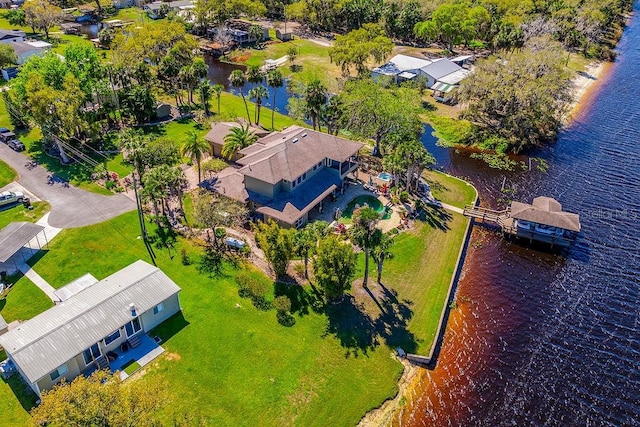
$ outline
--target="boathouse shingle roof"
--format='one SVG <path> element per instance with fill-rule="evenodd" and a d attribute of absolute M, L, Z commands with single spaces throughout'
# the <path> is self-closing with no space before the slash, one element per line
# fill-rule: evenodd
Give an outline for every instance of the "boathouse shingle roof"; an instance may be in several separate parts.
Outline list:
<path fill-rule="evenodd" d="M 578 214 L 562 211 L 562 205 L 556 200 L 552 198 L 540 196 L 535 198 L 532 204 L 528 204 L 514 201 L 511 205 L 510 216 L 513 218 L 563 229 L 571 231 L 579 232 L 581 228 Z"/>

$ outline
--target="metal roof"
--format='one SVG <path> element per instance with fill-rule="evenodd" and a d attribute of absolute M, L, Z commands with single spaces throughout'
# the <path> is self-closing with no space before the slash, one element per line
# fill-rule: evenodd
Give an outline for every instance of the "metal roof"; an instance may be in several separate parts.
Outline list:
<path fill-rule="evenodd" d="M 0 313 L 0 331 L 7 328 L 8 326 L 5 320 Z"/>
<path fill-rule="evenodd" d="M 461 69 L 460 66 L 445 58 L 441 58 L 421 68 L 421 72 L 422 71 L 432 77 L 436 80 L 440 80 L 441 78 L 457 71 Z"/>
<path fill-rule="evenodd" d="M 179 287 L 161 270 L 143 261 L 139 260 L 24 323 L 0 337 L 0 344 L 20 368 L 28 380 L 33 383 L 37 381 L 90 346 L 101 340 L 130 321 L 132 317 L 129 305 L 134 303 L 138 316 L 180 291 Z"/>
<path fill-rule="evenodd" d="M 45 228 L 42 226 L 27 222 L 12 222 L 1 230 L 0 231 L 0 263 L 6 262 L 24 246 L 41 232 Z"/>
<path fill-rule="evenodd" d="M 437 82 L 430 88 L 432 89 L 439 92 L 448 93 L 456 87 L 453 85 L 442 82 Z"/>
<path fill-rule="evenodd" d="M 95 277 L 88 273 L 79 278 L 54 291 L 54 295 L 58 297 L 59 301 L 64 301 L 83 290 L 99 282 Z"/>

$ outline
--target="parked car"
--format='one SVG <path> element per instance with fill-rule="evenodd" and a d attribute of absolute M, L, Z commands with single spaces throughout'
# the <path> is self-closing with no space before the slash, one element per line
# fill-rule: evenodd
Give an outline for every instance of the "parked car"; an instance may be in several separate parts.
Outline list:
<path fill-rule="evenodd" d="M 0 193 L 0 206 L 3 206 L 15 203 L 22 203 L 24 199 L 24 194 L 21 192 L 16 192 L 7 191 Z"/>
<path fill-rule="evenodd" d="M 19 140 L 11 140 L 6 144 L 15 151 L 19 151 L 18 152 L 26 150 L 25 149 L 25 145 Z"/>
<path fill-rule="evenodd" d="M 12 132 L 8 130 L 4 133 L 0 132 L 0 140 L 5 143 L 6 143 L 11 140 L 16 139 L 16 137 L 15 133 Z"/>

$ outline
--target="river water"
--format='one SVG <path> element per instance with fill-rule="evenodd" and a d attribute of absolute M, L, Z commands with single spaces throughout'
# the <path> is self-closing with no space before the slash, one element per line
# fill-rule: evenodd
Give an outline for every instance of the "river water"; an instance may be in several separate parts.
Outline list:
<path fill-rule="evenodd" d="M 535 171 L 498 172 L 455 150 L 430 147 L 442 167 L 455 175 L 469 177 L 479 190 L 483 205 L 498 206 L 511 198 L 528 202 L 538 194 L 557 198 L 567 210 L 581 213 L 582 232 L 576 244 L 567 252 L 560 255 L 503 240 L 496 232 L 475 226 L 457 292 L 458 308 L 452 310 L 435 369 L 423 371 L 419 384 L 394 424 L 416 426 L 462 425 L 467 426 L 640 426 L 640 105 L 640 23 L 637 4 L 635 14 L 619 45 L 618 59 L 588 99 L 577 117 L 552 147 L 538 154 L 548 160 L 551 169 L 546 173 Z M 504 180 L 507 194 L 500 191 Z"/>

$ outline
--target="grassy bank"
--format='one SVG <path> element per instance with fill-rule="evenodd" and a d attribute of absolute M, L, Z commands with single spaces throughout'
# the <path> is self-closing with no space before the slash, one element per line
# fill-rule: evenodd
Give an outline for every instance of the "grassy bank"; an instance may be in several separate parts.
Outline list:
<path fill-rule="evenodd" d="M 290 48 L 295 47 L 297 51 L 297 56 L 294 63 L 295 67 L 291 67 L 289 62 L 279 68 L 285 77 L 292 78 L 305 82 L 316 78 L 322 81 L 332 91 L 337 91 L 336 79 L 341 77 L 341 69 L 331 62 L 329 56 L 329 48 L 306 40 L 297 39 L 289 42 L 272 41 L 263 48 L 259 49 L 241 49 L 230 54 L 228 60 L 241 64 L 261 66 L 266 59 L 277 59 L 287 55 Z"/>
<path fill-rule="evenodd" d="M 436 171 L 425 171 L 422 175 L 429 185 L 432 193 L 435 198 L 443 202 L 463 209 L 465 205 L 473 203 L 477 195 L 474 187 L 461 180 Z"/>
<path fill-rule="evenodd" d="M 367 292 L 360 287 L 356 293 L 358 301 L 365 305 L 370 316 L 375 319 L 381 319 L 393 328 L 404 327 L 403 333 L 397 335 L 393 345 L 402 347 L 405 351 L 420 354 L 427 354 L 437 336 L 441 311 L 447 302 L 446 298 L 468 220 L 461 215 L 431 207 L 416 222 L 412 230 L 397 235 L 392 249 L 393 257 L 385 262 L 381 284 L 376 283 L 375 279 L 377 274 L 375 263 L 370 264 L 370 281 Z M 443 202 L 456 205 L 470 203 L 475 199 L 475 189 L 464 182 L 437 172 L 429 172 L 427 176 L 432 188 L 436 186 L 444 189 L 438 194 Z M 359 257 L 359 272 L 364 272 L 363 255 Z M 390 310 L 396 313 L 395 319 L 389 319 Z"/>
<path fill-rule="evenodd" d="M 12 168 L 1 160 L 0 161 L 0 188 L 3 187 L 13 181 L 17 178 L 17 172 Z"/>

